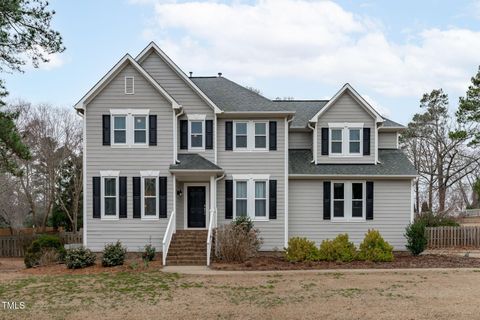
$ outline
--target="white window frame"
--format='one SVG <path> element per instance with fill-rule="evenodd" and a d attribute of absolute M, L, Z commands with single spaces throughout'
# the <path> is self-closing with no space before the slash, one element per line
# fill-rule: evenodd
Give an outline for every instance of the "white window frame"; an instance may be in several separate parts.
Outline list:
<path fill-rule="evenodd" d="M 101 220 L 119 220 L 119 171 L 102 171 L 100 172 L 101 178 Z M 116 214 L 114 215 L 105 215 L 105 179 L 107 179 L 108 178 L 112 178 L 116 180 Z"/>
<path fill-rule="evenodd" d="M 135 92 L 135 80 L 134 76 L 125 76 L 124 89 L 125 94 L 128 95 L 133 95 Z M 132 79 L 132 92 L 127 92 L 127 79 Z"/>
<path fill-rule="evenodd" d="M 330 140 L 329 143 L 329 154 L 337 156 L 339 156 L 343 155 L 344 143 L 344 129 L 342 128 L 330 128 L 329 131 Z M 342 151 L 339 153 L 334 153 L 333 151 L 332 144 L 335 142 L 340 142 L 342 146 Z M 341 140 L 333 140 L 333 132 L 331 132 L 335 130 L 340 130 L 341 132 Z"/>
<path fill-rule="evenodd" d="M 113 114 L 115 115 L 111 115 L 111 145 L 118 146 L 127 146 L 128 144 L 128 115 L 126 114 Z M 125 129 L 120 129 L 116 130 L 115 127 L 115 118 L 117 118 L 118 117 L 124 117 L 125 119 Z M 123 143 L 119 143 L 115 142 L 115 131 L 125 131 L 125 142 Z"/>
<path fill-rule="evenodd" d="M 268 180 L 260 179 L 253 179 L 253 214 L 256 220 L 268 220 L 268 213 L 269 215 L 268 206 L 268 199 L 269 195 L 268 193 L 269 189 L 268 184 L 269 186 L 269 182 Z M 256 213 L 256 201 L 258 200 L 265 200 L 265 216 L 257 216 Z M 258 182 L 264 182 L 265 184 L 265 197 L 263 198 L 257 198 L 256 195 L 256 183 Z"/>
<path fill-rule="evenodd" d="M 250 175 L 233 175 L 233 202 L 234 200 L 233 209 L 233 214 L 234 220 L 237 216 L 236 211 L 236 202 L 237 198 L 236 187 L 236 181 L 247 181 L 247 216 L 253 221 L 269 221 L 269 185 L 270 175 L 264 175 L 252 174 Z M 265 217 L 257 217 L 255 214 L 255 184 L 258 180 L 266 183 L 266 213 Z"/>
<path fill-rule="evenodd" d="M 233 122 L 233 151 L 247 152 L 260 151 L 269 151 L 269 122 L 266 120 L 237 120 Z M 266 146 L 263 148 L 256 148 L 255 143 L 255 136 L 256 138 L 255 129 L 255 123 L 265 123 L 265 130 Z M 236 129 L 237 123 L 246 123 L 247 127 L 246 135 L 247 139 L 247 146 L 241 148 L 236 146 L 236 135 L 237 137 Z M 258 136 L 263 136 L 262 134 Z"/>
<path fill-rule="evenodd" d="M 110 109 L 111 121 L 111 148 L 149 148 L 149 121 L 150 109 Z M 125 116 L 126 120 L 126 143 L 115 143 L 114 138 L 114 118 L 117 116 Z M 145 143 L 135 143 L 134 137 L 135 127 L 134 121 L 136 117 L 146 117 L 146 139 Z"/>
<path fill-rule="evenodd" d="M 363 131 L 364 123 L 328 123 L 329 127 L 329 157 L 363 157 Z M 350 130 L 353 129 L 359 130 L 360 136 L 360 153 L 350 153 Z M 332 130 L 342 130 L 342 153 L 332 153 L 332 142 L 338 142 L 338 140 L 332 141 Z"/>
<path fill-rule="evenodd" d="M 331 222 L 362 222 L 366 221 L 366 181 L 352 180 L 354 181 L 340 180 L 331 180 Z M 334 217 L 334 183 L 344 183 L 344 217 Z M 352 183 L 362 183 L 362 197 L 363 195 L 362 204 L 362 217 L 352 217 L 352 204 L 353 200 Z"/>
<path fill-rule="evenodd" d="M 347 131 L 348 131 L 348 147 L 347 145 L 348 151 L 348 155 L 359 156 L 359 155 L 363 155 L 363 128 L 349 127 Z M 357 153 L 352 153 L 350 150 L 350 142 L 358 142 L 359 144 L 359 152 Z M 358 130 L 359 132 L 359 140 L 350 140 L 350 131 L 352 130 Z"/>
<path fill-rule="evenodd" d="M 205 120 L 188 120 L 188 149 L 191 150 L 205 150 Z M 193 147 L 191 143 L 192 132 L 191 127 L 193 122 L 198 122 L 202 124 L 202 146 L 200 147 Z"/>
<path fill-rule="evenodd" d="M 159 171 L 142 171 L 140 172 L 141 178 L 141 219 L 144 220 L 159 220 L 159 196 L 158 198 L 159 190 Z M 156 203 L 155 208 L 155 212 L 156 212 L 155 216 L 149 215 L 145 215 L 145 179 L 155 179 L 156 183 L 155 194 Z"/>

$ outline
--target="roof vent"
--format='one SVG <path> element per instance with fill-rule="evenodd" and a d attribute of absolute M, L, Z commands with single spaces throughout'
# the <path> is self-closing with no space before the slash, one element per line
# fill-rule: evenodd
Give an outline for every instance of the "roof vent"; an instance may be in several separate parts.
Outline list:
<path fill-rule="evenodd" d="M 189 73 L 189 77 L 192 77 L 193 76 L 193 72 L 191 70 Z"/>
<path fill-rule="evenodd" d="M 222 73 L 220 71 L 218 74 L 218 77 L 222 77 Z"/>

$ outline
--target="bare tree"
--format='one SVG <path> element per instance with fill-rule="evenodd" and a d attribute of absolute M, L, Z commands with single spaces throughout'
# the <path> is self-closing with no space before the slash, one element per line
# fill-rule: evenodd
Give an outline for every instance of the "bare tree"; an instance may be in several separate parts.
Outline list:
<path fill-rule="evenodd" d="M 0 220 L 10 229 L 10 233 L 13 234 L 19 229 L 23 227 L 26 218 L 29 212 L 29 207 L 25 200 L 17 182 L 17 178 L 7 173 L 0 175 Z"/>

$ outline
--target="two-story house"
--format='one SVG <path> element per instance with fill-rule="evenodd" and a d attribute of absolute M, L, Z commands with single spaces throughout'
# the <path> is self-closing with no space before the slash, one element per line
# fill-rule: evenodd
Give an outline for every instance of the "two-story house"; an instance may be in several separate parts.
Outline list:
<path fill-rule="evenodd" d="M 84 245 L 94 251 L 101 251 L 105 244 L 119 240 L 131 251 L 141 251 L 146 244 L 152 243 L 168 263 L 209 263 L 212 229 L 240 216 L 250 216 L 264 240 L 262 251 L 282 250 L 291 236 L 304 236 L 317 242 L 346 232 L 357 245 L 368 229 L 377 229 L 398 250 L 405 249 L 404 229 L 413 218 L 412 183 L 417 173 L 398 145 L 398 135 L 405 127 L 383 117 L 347 83 L 329 100 L 304 100 L 272 101 L 222 76 L 204 77 L 187 76 L 155 43 L 150 43 L 136 58 L 126 55 L 74 106 L 84 121 Z"/>

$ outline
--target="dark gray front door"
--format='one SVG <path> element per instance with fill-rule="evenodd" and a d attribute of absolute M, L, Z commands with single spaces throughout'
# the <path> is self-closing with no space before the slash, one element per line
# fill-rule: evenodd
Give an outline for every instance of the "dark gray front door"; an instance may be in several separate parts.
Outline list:
<path fill-rule="evenodd" d="M 206 190 L 205 186 L 188 186 L 187 189 L 187 213 L 187 222 L 188 228 L 206 228 L 206 205 L 205 200 Z"/>

